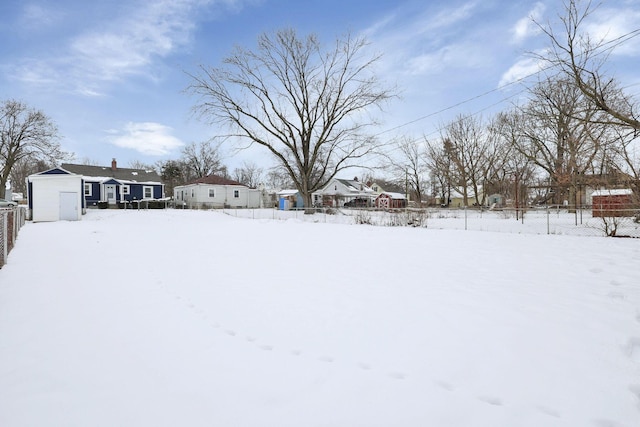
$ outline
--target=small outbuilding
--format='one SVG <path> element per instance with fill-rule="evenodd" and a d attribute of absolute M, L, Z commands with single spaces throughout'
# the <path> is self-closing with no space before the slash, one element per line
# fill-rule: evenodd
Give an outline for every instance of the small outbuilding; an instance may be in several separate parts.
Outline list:
<path fill-rule="evenodd" d="M 631 189 L 612 189 L 608 190 L 597 190 L 592 193 L 592 216 L 601 218 L 606 217 L 629 217 L 634 216 L 633 193 Z"/>
<path fill-rule="evenodd" d="M 394 209 L 403 208 L 407 207 L 407 200 L 404 194 L 391 192 L 387 192 L 379 194 L 375 201 L 375 207 L 382 209 Z"/>
<path fill-rule="evenodd" d="M 83 193 L 84 183 L 81 175 L 75 174 L 61 168 L 54 168 L 46 171 L 31 175 L 27 179 L 28 201 L 28 216 L 35 222 L 56 221 L 60 220 L 75 221 L 81 219 L 85 207 Z"/>

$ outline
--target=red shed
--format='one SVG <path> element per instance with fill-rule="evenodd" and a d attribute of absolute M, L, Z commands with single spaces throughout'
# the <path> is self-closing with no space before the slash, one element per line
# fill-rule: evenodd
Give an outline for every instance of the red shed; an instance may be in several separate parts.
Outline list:
<path fill-rule="evenodd" d="M 597 190 L 592 193 L 592 217 L 620 217 L 633 216 L 634 212 L 633 207 L 633 202 L 632 198 L 633 194 L 632 190 L 628 189 L 613 189 L 609 190 Z"/>
<path fill-rule="evenodd" d="M 388 209 L 404 208 L 407 206 L 407 202 L 406 198 L 403 194 L 388 192 L 379 195 L 375 200 L 375 205 L 377 208 Z"/>

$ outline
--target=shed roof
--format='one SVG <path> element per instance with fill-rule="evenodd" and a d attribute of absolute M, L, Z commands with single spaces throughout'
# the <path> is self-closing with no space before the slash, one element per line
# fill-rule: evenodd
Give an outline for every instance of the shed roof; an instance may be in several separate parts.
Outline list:
<path fill-rule="evenodd" d="M 400 193 L 392 192 L 383 192 L 377 197 L 386 196 L 392 199 L 406 199 L 405 195 Z"/>
<path fill-rule="evenodd" d="M 602 190 L 597 190 L 592 193 L 592 197 L 595 196 L 610 196 L 625 195 L 629 195 L 633 194 L 631 189 L 604 189 Z"/>

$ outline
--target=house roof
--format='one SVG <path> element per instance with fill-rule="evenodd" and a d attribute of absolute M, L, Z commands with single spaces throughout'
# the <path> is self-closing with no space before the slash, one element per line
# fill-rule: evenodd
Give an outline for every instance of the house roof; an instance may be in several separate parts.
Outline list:
<path fill-rule="evenodd" d="M 397 193 L 404 194 L 405 190 L 406 189 L 397 184 L 382 180 L 376 180 L 370 185 L 368 186 L 372 187 L 376 185 L 380 188 L 380 192 L 387 192 L 385 193 L 392 192 Z"/>
<path fill-rule="evenodd" d="M 143 169 L 136 169 L 115 167 L 115 169 L 105 166 L 97 166 L 74 164 L 62 164 L 61 168 L 69 172 L 85 176 L 85 177 L 108 178 L 113 178 L 120 181 L 139 182 L 152 182 L 161 183 L 161 177 L 154 171 L 147 171 Z"/>
<path fill-rule="evenodd" d="M 198 184 L 223 185 L 236 185 L 240 186 L 247 187 L 247 186 L 237 181 L 216 175 L 209 175 L 189 182 L 185 185 Z"/>

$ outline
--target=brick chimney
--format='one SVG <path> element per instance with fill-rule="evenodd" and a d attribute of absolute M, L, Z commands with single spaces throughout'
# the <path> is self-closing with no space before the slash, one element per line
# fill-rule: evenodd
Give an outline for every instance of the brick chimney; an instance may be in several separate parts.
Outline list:
<path fill-rule="evenodd" d="M 111 168 L 113 172 L 114 170 L 114 173 L 117 169 L 117 163 L 115 158 L 113 158 L 111 164 Z"/>

